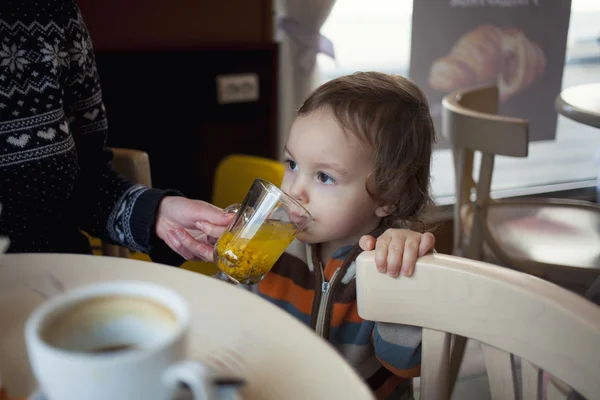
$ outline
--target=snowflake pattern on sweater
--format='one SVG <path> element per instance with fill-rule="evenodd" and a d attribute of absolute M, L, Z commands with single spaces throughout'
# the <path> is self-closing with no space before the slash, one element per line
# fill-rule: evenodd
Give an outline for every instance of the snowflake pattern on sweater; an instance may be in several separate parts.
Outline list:
<path fill-rule="evenodd" d="M 156 208 L 165 192 L 130 184 L 112 171 L 110 164 L 112 153 L 105 149 L 107 121 L 90 37 L 74 0 L 1 0 L 0 5 L 0 199 L 3 209 L 0 219 L 0 235 L 8 235 L 12 241 L 10 252 L 89 252 L 89 245 L 79 229 L 101 238 L 137 250 L 148 252 L 150 245 L 152 224 Z"/>

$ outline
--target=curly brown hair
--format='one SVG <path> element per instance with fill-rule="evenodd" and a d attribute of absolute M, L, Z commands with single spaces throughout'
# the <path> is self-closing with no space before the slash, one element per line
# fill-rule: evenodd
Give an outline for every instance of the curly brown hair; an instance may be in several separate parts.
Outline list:
<path fill-rule="evenodd" d="M 298 111 L 299 116 L 306 115 L 323 108 L 329 108 L 346 133 L 350 132 L 366 145 L 373 149 L 373 170 L 367 183 L 367 191 L 376 202 L 387 206 L 390 215 L 383 219 L 383 227 L 407 227 L 423 232 L 426 228 L 424 217 L 434 204 L 430 194 L 430 169 L 432 150 L 435 139 L 435 131 L 425 94 L 413 83 L 404 77 L 376 72 L 359 72 L 329 81 L 317 88 L 305 101 Z"/>

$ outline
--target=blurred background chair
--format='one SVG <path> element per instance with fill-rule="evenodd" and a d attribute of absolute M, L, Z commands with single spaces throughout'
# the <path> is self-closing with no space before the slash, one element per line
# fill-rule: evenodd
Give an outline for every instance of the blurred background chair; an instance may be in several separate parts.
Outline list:
<path fill-rule="evenodd" d="M 454 398 L 482 399 L 488 398 L 490 391 L 492 399 L 513 399 L 566 398 L 572 388 L 588 399 L 600 399 L 600 308 L 582 297 L 556 285 L 531 275 L 486 263 L 448 255 L 434 254 L 419 258 L 413 277 L 407 279 L 403 277 L 393 279 L 376 271 L 373 252 L 364 252 L 357 259 L 357 288 L 358 312 L 361 317 L 369 320 L 423 327 L 421 378 L 419 388 L 420 400 L 450 399 L 454 382 L 451 370 L 454 362 L 452 335 L 473 339 L 481 344 L 489 385 L 488 391 L 475 387 Z M 543 371 L 553 375 L 549 380 L 544 379 Z M 547 397 L 542 397 L 541 391 L 546 391 Z"/>
<path fill-rule="evenodd" d="M 498 109 L 498 88 L 494 85 L 457 90 L 443 98 L 442 133 L 452 146 L 455 171 L 456 201 L 454 207 L 453 254 L 476 260 L 482 260 L 537 276 L 555 283 L 579 294 L 583 294 L 600 273 L 600 208 L 598 204 L 574 200 L 548 199 L 491 199 L 490 194 L 495 156 L 528 157 L 529 124 L 527 120 L 497 115 Z M 472 371 L 480 371 L 482 366 L 477 360 L 481 358 L 477 351 L 470 353 L 464 337 L 455 337 L 453 350 L 455 362 L 451 367 L 451 383 L 458 377 L 463 352 L 468 349 L 464 364 Z M 480 155 L 478 171 L 476 167 L 476 152 Z"/>
<path fill-rule="evenodd" d="M 600 272 L 600 205 L 584 201 L 553 199 L 521 199 L 499 200 L 489 198 L 495 156 L 528 157 L 528 120 L 498 116 L 498 90 L 495 85 L 455 91 L 443 99 L 443 123 L 442 134 L 450 141 L 453 151 L 455 169 L 456 201 L 454 211 L 454 254 L 477 260 L 484 260 L 532 274 L 553 281 L 582 294 Z M 477 179 L 474 178 L 474 156 L 478 151 L 481 155 Z"/>

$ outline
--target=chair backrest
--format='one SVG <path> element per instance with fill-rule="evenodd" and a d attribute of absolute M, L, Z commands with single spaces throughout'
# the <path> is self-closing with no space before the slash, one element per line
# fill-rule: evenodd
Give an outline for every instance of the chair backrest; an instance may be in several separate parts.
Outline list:
<path fill-rule="evenodd" d="M 233 204 L 242 202 L 251 185 L 256 178 L 262 178 L 272 183 L 277 186 L 281 185 L 285 169 L 284 165 L 280 161 L 249 155 L 236 154 L 225 157 L 218 165 L 215 174 L 213 194 L 213 204 L 223 208 Z"/>
<path fill-rule="evenodd" d="M 357 279 L 358 313 L 364 319 L 423 327 L 421 379 L 421 399 L 448 399 L 450 383 L 448 375 L 450 360 L 451 334 L 472 338 L 482 343 L 493 399 L 537 399 L 542 385 L 541 370 L 547 371 L 587 398 L 600 398 L 600 307 L 579 296 L 551 283 L 524 273 L 473 260 L 440 254 L 429 255 L 419 259 L 413 277 L 393 279 L 376 271 L 373 252 L 364 252 L 357 258 Z M 518 396 L 518 390 L 513 356 L 521 357 L 522 397 Z"/>
<path fill-rule="evenodd" d="M 475 203 L 477 207 L 473 216 L 473 231 L 470 236 L 474 239 L 467 250 L 469 258 L 480 259 L 484 232 L 480 232 L 489 196 L 495 155 L 518 157 L 526 157 L 528 153 L 529 125 L 527 120 L 496 115 L 498 108 L 498 86 L 484 86 L 455 91 L 445 96 L 442 102 L 443 109 L 442 118 L 442 135 L 449 140 L 452 147 L 455 171 L 455 184 L 456 202 L 454 212 L 454 254 L 463 255 L 464 237 L 460 212 L 464 206 L 471 203 L 471 193 L 475 190 Z M 477 183 L 473 176 L 474 152 L 481 151 L 481 161 Z"/>
<path fill-rule="evenodd" d="M 113 153 L 112 165 L 114 170 L 128 180 L 134 183 L 139 183 L 151 188 L 151 176 L 149 158 L 148 154 L 141 150 L 118 148 L 109 148 Z M 102 254 L 110 256 L 129 257 L 129 251 L 123 247 L 106 243 L 102 243 Z"/>
<path fill-rule="evenodd" d="M 498 109 L 498 86 L 485 86 L 474 88 L 457 90 L 445 96 L 442 102 L 443 110 L 443 125 L 442 134 L 449 140 L 453 147 L 460 148 L 466 148 L 484 153 L 516 157 L 526 157 L 528 153 L 528 120 L 497 115 Z"/>
<path fill-rule="evenodd" d="M 114 155 L 112 161 L 113 169 L 128 180 L 134 183 L 139 183 L 148 187 L 152 187 L 151 180 L 151 175 L 149 157 L 147 153 L 141 150 L 118 148 L 110 148 Z"/>

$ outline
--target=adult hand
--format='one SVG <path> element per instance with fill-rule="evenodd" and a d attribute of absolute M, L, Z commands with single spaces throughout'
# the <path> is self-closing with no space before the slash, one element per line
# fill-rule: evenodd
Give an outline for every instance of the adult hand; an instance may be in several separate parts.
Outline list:
<path fill-rule="evenodd" d="M 225 214 L 222 209 L 200 200 L 193 200 L 178 196 L 167 196 L 160 202 L 155 227 L 155 233 L 160 238 L 173 250 L 188 260 L 203 260 L 213 262 L 213 247 L 217 240 L 223 233 L 233 218 L 235 214 Z"/>

